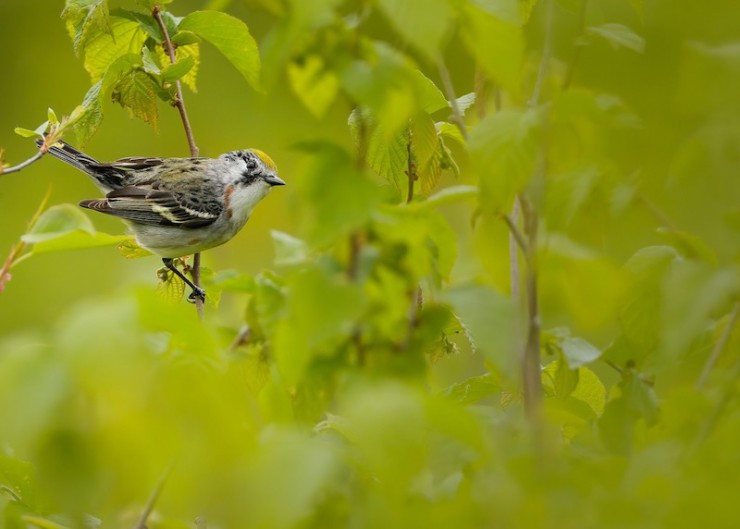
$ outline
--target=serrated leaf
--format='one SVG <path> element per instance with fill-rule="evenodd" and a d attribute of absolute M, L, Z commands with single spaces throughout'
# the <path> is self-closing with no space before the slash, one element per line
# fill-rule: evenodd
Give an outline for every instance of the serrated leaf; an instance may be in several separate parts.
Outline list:
<path fill-rule="evenodd" d="M 127 259 L 135 259 L 152 255 L 152 253 L 144 248 L 138 245 L 134 238 L 129 237 L 117 244 L 117 249 L 122 256 Z"/>
<path fill-rule="evenodd" d="M 420 52 L 426 55 L 428 59 L 436 60 L 444 40 L 450 28 L 453 14 L 449 0 L 377 0 L 377 4 L 385 14 L 392 26 L 412 45 Z"/>
<path fill-rule="evenodd" d="M 462 115 L 465 115 L 466 111 L 475 103 L 476 99 L 476 95 L 473 91 L 472 93 L 465 94 L 459 97 L 455 100 L 458 109 Z"/>
<path fill-rule="evenodd" d="M 339 81 L 336 75 L 330 70 L 325 68 L 324 62 L 319 55 L 312 54 L 304 58 L 300 63 L 295 61 L 288 64 L 287 69 L 287 74 L 290 85 L 294 93 L 307 109 L 318 118 L 323 117 L 336 98 L 339 87 Z"/>
<path fill-rule="evenodd" d="M 225 13 L 214 11 L 196 11 L 186 16 L 179 24 L 179 29 L 193 32 L 216 47 L 234 66 L 254 89 L 259 89 L 260 67 L 260 59 L 257 45 L 250 33 L 246 24 L 240 20 Z"/>
<path fill-rule="evenodd" d="M 422 191 L 426 194 L 437 185 L 442 172 L 441 164 L 442 148 L 434 122 L 428 114 L 422 113 L 416 115 L 411 121 L 411 143 L 416 165 L 416 172 L 421 184 Z"/>
<path fill-rule="evenodd" d="M 521 72 L 524 59 L 524 39 L 521 27 L 482 10 L 473 4 L 466 6 L 464 24 L 465 29 L 462 33 L 462 39 L 468 50 L 474 57 L 487 76 L 507 90 L 516 95 L 520 92 Z"/>
<path fill-rule="evenodd" d="M 139 55 L 147 35 L 137 22 L 121 18 L 111 17 L 111 34 L 99 34 L 91 39 L 86 46 L 84 64 L 93 82 L 99 81 L 104 75 L 109 66 L 122 56 L 129 54 Z"/>
<path fill-rule="evenodd" d="M 629 28 L 621 24 L 611 23 L 598 26 L 593 26 L 586 28 L 586 35 L 595 36 L 603 39 L 612 45 L 616 49 L 620 47 L 624 47 L 640 53 L 644 53 L 645 43 L 644 39 Z"/>
<path fill-rule="evenodd" d="M 73 46 L 75 53 L 80 53 L 86 46 L 90 40 L 102 34 L 110 34 L 112 31 L 111 27 L 107 0 L 67 0 L 66 4 L 61 16 L 65 21 L 68 31 L 73 41 Z"/>
<path fill-rule="evenodd" d="M 112 98 L 129 111 L 130 115 L 137 117 L 152 125 L 155 129 L 158 127 L 157 86 L 153 78 L 145 72 L 140 70 L 132 70 L 123 74 L 113 89 Z"/>
<path fill-rule="evenodd" d="M 163 299 L 170 303 L 176 303 L 180 301 L 185 293 L 186 285 L 182 279 L 167 268 L 161 268 L 158 272 L 159 282 L 156 289 L 157 294 Z"/>
<path fill-rule="evenodd" d="M 69 118 L 67 125 L 75 133 L 78 143 L 84 146 L 98 129 L 103 118 L 101 103 L 101 90 L 103 82 L 102 80 L 93 85 L 86 94 L 81 105 L 75 108 Z"/>
<path fill-rule="evenodd" d="M 126 19 L 137 22 L 147 35 L 157 43 L 161 44 L 163 41 L 162 33 L 155 19 L 151 14 L 151 9 L 149 9 L 149 13 L 145 13 L 117 8 L 110 11 L 112 16 Z"/>
<path fill-rule="evenodd" d="M 162 70 L 161 77 L 164 81 L 173 81 L 183 78 L 195 65 L 195 59 L 191 56 L 186 56 L 174 63 L 169 65 Z"/>
<path fill-rule="evenodd" d="M 408 168 L 408 128 L 403 128 L 390 135 L 377 125 L 369 111 L 357 108 L 353 111 L 347 121 L 355 141 L 359 141 L 358 132 L 362 125 L 365 129 L 365 140 L 367 144 L 367 164 L 382 178 L 393 185 L 399 192 L 405 185 L 405 175 Z"/>

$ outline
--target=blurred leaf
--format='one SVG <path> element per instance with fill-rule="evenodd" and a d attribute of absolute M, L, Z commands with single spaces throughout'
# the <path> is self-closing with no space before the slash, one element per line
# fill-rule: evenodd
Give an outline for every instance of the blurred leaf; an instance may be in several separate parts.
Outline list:
<path fill-rule="evenodd" d="M 543 381 L 548 383 L 545 387 L 551 383 L 554 392 L 554 396 L 563 399 L 567 398 L 575 389 L 579 382 L 579 374 L 578 370 L 569 368 L 561 355 L 557 359 L 546 366 L 542 373 Z"/>
<path fill-rule="evenodd" d="M 445 397 L 450 399 L 457 404 L 469 404 L 477 402 L 487 397 L 495 394 L 501 392 L 501 384 L 493 378 L 492 374 L 488 373 L 483 375 L 470 378 L 462 382 L 456 383 L 444 389 L 442 393 Z"/>
<path fill-rule="evenodd" d="M 91 39 L 101 34 L 111 34 L 112 32 L 109 15 L 108 4 L 107 0 L 66 0 L 65 8 L 62 12 L 61 16 L 65 21 L 68 31 L 74 42 L 73 46 L 75 53 L 80 53 Z"/>
<path fill-rule="evenodd" d="M 313 54 L 303 58 L 301 62 L 294 61 L 288 64 L 287 73 L 290 85 L 294 93 L 309 111 L 318 118 L 323 117 L 336 98 L 339 87 L 339 81 L 335 74 L 326 68 L 324 62 L 320 56 Z"/>
<path fill-rule="evenodd" d="M 510 300 L 489 287 L 482 285 L 468 284 L 470 285 L 458 285 L 450 289 L 443 295 L 443 299 L 451 304 L 472 343 L 478 351 L 482 352 L 489 361 L 508 377 L 514 377 L 516 363 L 515 359 L 518 346 L 522 339 L 514 305 Z"/>
<path fill-rule="evenodd" d="M 430 114 L 441 110 L 450 108 L 445 96 L 432 80 L 425 76 L 423 72 L 417 69 L 413 69 L 410 73 L 410 79 L 415 97 L 417 108 L 423 112 Z"/>
<path fill-rule="evenodd" d="M 624 267 L 633 280 L 625 303 L 620 310 L 619 320 L 626 340 L 636 348 L 636 352 L 643 358 L 655 350 L 658 344 L 663 301 L 662 292 L 664 279 L 679 257 L 673 248 L 662 246 L 645 247 L 635 253 L 627 262 Z"/>
<path fill-rule="evenodd" d="M 436 60 L 449 29 L 453 13 L 448 0 L 375 0 L 385 14 L 391 25 L 412 45 L 429 59 Z"/>
<path fill-rule="evenodd" d="M 462 40 L 469 52 L 473 55 L 480 66 L 491 79 L 516 96 L 521 91 L 521 72 L 524 54 L 524 39 L 519 24 L 506 21 L 472 4 L 466 5 L 464 23 L 466 29 L 462 34 Z"/>
<path fill-rule="evenodd" d="M 479 174 L 480 182 L 480 202 L 482 207 L 487 210 L 499 211 L 509 205 L 514 196 L 524 188 L 533 174 L 537 151 L 538 111 L 513 109 L 490 114 L 473 129 L 470 136 L 471 156 Z"/>
<path fill-rule="evenodd" d="M 643 38 L 635 33 L 629 28 L 621 24 L 611 23 L 598 26 L 591 26 L 586 29 L 586 34 L 592 36 L 601 38 L 611 44 L 613 48 L 625 47 L 639 53 L 644 53 L 645 43 Z"/>
<path fill-rule="evenodd" d="M 420 210 L 428 209 L 450 204 L 466 201 L 470 201 L 477 198 L 479 189 L 475 186 L 465 185 L 458 185 L 443 189 L 430 196 L 424 201 L 410 204 L 409 207 Z"/>
<path fill-rule="evenodd" d="M 361 226 L 369 219 L 371 212 L 379 199 L 378 189 L 362 172 L 358 171 L 352 159 L 346 151 L 337 146 L 329 144 L 313 144 L 305 148 L 312 153 L 306 172 L 306 178 L 299 182 L 299 191 L 305 199 L 302 203 L 302 209 L 307 218 L 304 224 L 310 244 L 325 244 L 337 237 Z"/>
<path fill-rule="evenodd" d="M 560 327 L 543 332 L 543 345 L 554 354 L 561 355 L 566 362 L 568 368 L 573 370 L 596 360 L 601 356 L 601 351 L 585 340 L 581 338 L 571 336 L 570 328 Z"/>
<path fill-rule="evenodd" d="M 290 266 L 300 264 L 306 261 L 308 256 L 308 250 L 305 242 L 298 238 L 292 236 L 286 233 L 275 230 L 271 230 L 271 234 L 275 250 L 275 264 L 278 266 Z"/>
<path fill-rule="evenodd" d="M 687 232 L 661 227 L 655 231 L 664 238 L 667 243 L 672 243 L 675 248 L 685 256 L 692 259 L 699 259 L 711 264 L 717 264 L 717 255 L 702 238 Z"/>
<path fill-rule="evenodd" d="M 596 417 L 600 417 L 604 412 L 606 401 L 606 389 L 600 378 L 590 369 L 586 367 L 580 367 L 578 370 L 578 383 L 574 390 L 571 392 L 570 397 L 581 401 L 587 404 L 591 409 Z"/>
<path fill-rule="evenodd" d="M 158 126 L 159 113 L 157 106 L 157 87 L 156 83 L 152 77 L 144 71 L 136 70 L 132 70 L 122 75 L 113 89 L 113 100 L 129 111 L 130 115 L 141 119 L 152 126 L 157 130 Z"/>
<path fill-rule="evenodd" d="M 242 75 L 253 88 L 259 89 L 260 65 L 260 59 L 257 45 L 244 22 L 225 13 L 214 11 L 196 11 L 189 14 L 180 22 L 179 29 L 193 32 L 216 47 L 232 64 Z"/>
<path fill-rule="evenodd" d="M 36 138 L 34 137 L 43 138 L 44 136 L 42 132 L 40 132 L 20 127 L 17 127 L 13 129 L 15 133 L 23 137 L 30 138 Z M 46 129 L 46 123 L 44 127 Z"/>
<path fill-rule="evenodd" d="M 473 92 L 461 96 L 456 99 L 456 104 L 458 108 L 463 116 L 471 106 L 475 104 L 476 100 L 476 94 Z"/>
<path fill-rule="evenodd" d="M 33 245 L 32 253 L 37 254 L 55 251 L 114 245 L 126 238 L 126 236 L 116 236 L 95 231 L 92 223 L 87 216 L 74 206 L 70 204 L 64 204 L 51 207 L 45 211 L 26 234 L 21 238 L 25 243 Z"/>

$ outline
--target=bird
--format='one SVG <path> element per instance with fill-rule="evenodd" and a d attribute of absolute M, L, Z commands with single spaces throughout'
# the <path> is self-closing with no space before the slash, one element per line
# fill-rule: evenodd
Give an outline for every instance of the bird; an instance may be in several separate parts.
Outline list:
<path fill-rule="evenodd" d="M 193 289 L 188 298 L 192 302 L 205 300 L 205 291 L 194 283 L 175 267 L 173 260 L 224 244 L 235 236 L 246 223 L 255 207 L 274 187 L 287 184 L 278 175 L 277 167 L 268 155 L 257 149 L 231 151 L 214 158 L 197 157 L 185 158 L 128 157 L 109 162 L 100 162 L 61 140 L 57 140 L 47 147 L 47 153 L 87 174 L 103 194 L 103 198 L 83 200 L 79 203 L 81 207 L 123 219 L 129 225 L 139 245 L 161 258 L 164 265 Z M 38 139 L 36 144 L 43 149 L 44 140 Z"/>

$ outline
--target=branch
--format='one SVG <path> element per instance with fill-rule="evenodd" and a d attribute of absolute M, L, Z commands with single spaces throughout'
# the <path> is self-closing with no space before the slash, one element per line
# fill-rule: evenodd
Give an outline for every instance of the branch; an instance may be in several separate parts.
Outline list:
<path fill-rule="evenodd" d="M 191 125 L 188 116 L 184 101 L 182 87 L 180 80 L 175 80 L 176 90 L 176 97 L 174 104 L 179 112 L 189 146 L 191 157 L 198 157 L 199 150 L 195 142 Z M 165 49 L 173 65 L 176 61 L 176 56 L 174 47 L 161 14 L 161 9 L 159 5 L 155 5 L 152 11 L 152 14 L 156 21 L 162 33 L 165 43 Z M 193 282 L 196 286 L 200 286 L 200 264 L 201 266 L 200 252 L 194 254 L 193 265 L 191 270 Z M 204 308 L 202 299 L 196 298 L 195 303 L 197 312 L 201 321 L 204 317 Z"/>
<path fill-rule="evenodd" d="M 740 315 L 740 300 L 734 306 L 724 329 L 721 335 L 715 344 L 709 357 L 706 362 L 696 383 L 696 390 L 702 390 L 710 373 L 728 342 Z"/>
<path fill-rule="evenodd" d="M 437 61 L 439 73 L 441 78 L 445 94 L 448 99 L 452 110 L 455 123 L 459 129 L 463 137 L 467 139 L 468 135 L 461 111 L 457 103 L 457 100 L 449 71 L 446 66 L 443 58 L 439 56 Z"/>
<path fill-rule="evenodd" d="M 176 79 L 176 99 L 174 103 L 180 114 L 192 157 L 197 157 L 199 153 L 199 149 L 196 145 L 184 102 L 181 81 Z M 165 49 L 173 65 L 176 61 L 175 50 L 164 22 L 162 18 L 160 6 L 155 5 L 153 9 L 152 14 L 159 26 L 165 41 Z"/>
<path fill-rule="evenodd" d="M 46 152 L 40 149 L 34 156 L 15 166 L 3 168 L 1 163 L 0 165 L 0 175 L 4 174 L 8 174 L 21 171 L 23 169 L 29 166 L 40 159 Z"/>

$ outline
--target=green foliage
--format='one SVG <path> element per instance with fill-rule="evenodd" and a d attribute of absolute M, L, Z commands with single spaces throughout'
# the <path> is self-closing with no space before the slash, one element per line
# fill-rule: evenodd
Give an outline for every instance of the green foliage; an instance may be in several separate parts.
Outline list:
<path fill-rule="evenodd" d="M 106 0 L 67 0 L 62 22 L 92 86 L 68 115 L 46 110 L 43 125 L 15 132 L 41 142 L 41 151 L 71 131 L 85 144 L 101 129 L 104 113 L 112 126 L 93 151 L 129 155 L 184 151 L 175 110 L 179 83 L 201 94 L 186 98 L 200 146 L 210 154 L 252 144 L 271 152 L 288 184 L 259 205 L 243 235 L 205 255 L 200 280 L 208 295 L 203 322 L 185 301 L 186 284 L 152 258 L 128 236 L 102 232 L 76 205 L 43 203 L 24 231 L 23 200 L 32 193 L 36 166 L 49 172 L 63 201 L 91 191 L 43 159 L 20 178 L 0 177 L 10 253 L 0 274 L 0 528 L 136 526 L 157 482 L 163 483 L 146 527 L 235 527 L 275 528 L 392 527 L 731 527 L 737 515 L 740 347 L 740 214 L 738 210 L 738 55 L 735 3 L 721 0 L 715 9 L 680 9 L 668 0 L 596 3 L 578 0 L 216 1 L 187 12 L 195 3 L 139 0 L 112 10 Z M 51 42 L 41 42 L 44 66 L 24 65 L 50 96 L 65 95 Z M 172 59 L 156 16 L 160 17 L 175 50 Z M 35 32 L 47 29 L 54 21 L 32 20 Z M 178 268 L 191 274 L 190 260 L 177 259 Z M 126 113 L 153 126 L 125 122 Z M 17 92 L 0 100 L 25 102 Z M 209 64 L 214 50 L 227 60 Z M 249 85 L 223 81 L 240 75 Z"/>

